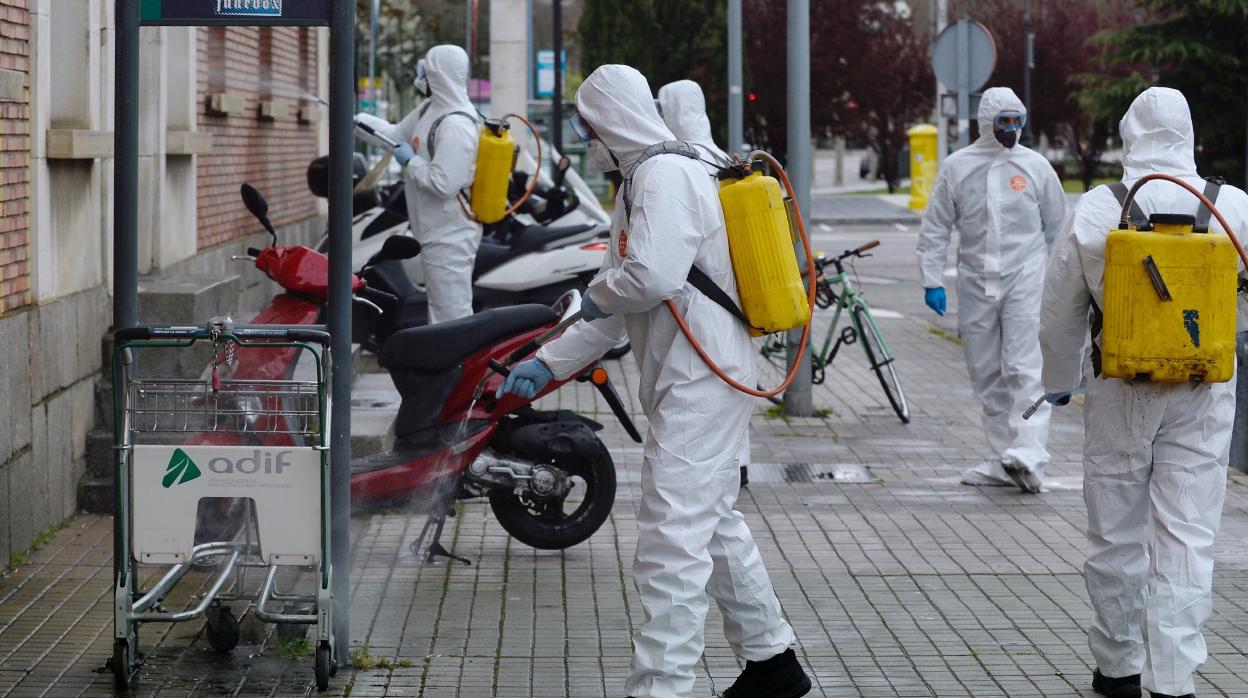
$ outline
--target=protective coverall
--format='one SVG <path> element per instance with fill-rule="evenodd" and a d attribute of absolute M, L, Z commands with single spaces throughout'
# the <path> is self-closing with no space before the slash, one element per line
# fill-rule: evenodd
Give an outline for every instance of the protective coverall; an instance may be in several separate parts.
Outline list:
<path fill-rule="evenodd" d="M 366 114 L 357 115 L 355 120 L 368 122 L 375 130 L 400 143 L 405 143 L 418 136 L 421 141 L 416 154 L 404 168 L 405 191 L 412 232 L 423 247 L 417 261 L 421 262 L 428 297 L 429 323 L 441 322 L 472 315 L 472 272 L 483 229 L 465 215 L 457 199 L 459 192 L 470 187 L 474 177 L 480 128 L 474 107 L 468 99 L 468 55 L 457 45 L 440 45 L 430 48 L 425 57 L 425 68 L 431 93 L 428 99 L 396 125 Z M 440 118 L 435 143 L 430 142 L 430 130 Z"/>
<path fill-rule="evenodd" d="M 658 92 L 658 100 L 663 120 L 676 139 L 687 142 L 694 146 L 704 158 L 721 166 L 730 164 L 730 157 L 715 144 L 706 110 L 705 99 L 702 89 L 697 83 L 691 80 L 680 80 L 662 86 Z"/>
<path fill-rule="evenodd" d="M 1138 383 L 1096 376 L 1095 358 L 1086 364 L 1084 494 L 1088 516 L 1088 555 L 1084 576 L 1095 613 L 1088 641 L 1099 671 L 1108 678 L 1142 674 L 1141 687 L 1153 692 L 1180 696 L 1194 691 L 1193 674 L 1208 656 L 1201 629 L 1211 613 L 1214 544 L 1224 500 L 1235 399 L 1235 382 L 1215 384 Z M 1040 327 L 1044 387 L 1050 394 L 1074 390 L 1080 382 L 1091 307 L 1105 308 L 1102 284 L 1107 233 L 1117 225 L 1122 208 L 1107 187 L 1099 187 L 1082 196 L 1054 249 L 1045 281 Z M 1124 147 L 1124 182 L 1130 187 L 1142 175 L 1158 172 L 1179 176 L 1200 190 L 1204 187 L 1195 167 L 1193 127 L 1186 99 L 1174 89 L 1152 88 L 1138 96 L 1120 123 Z M 1194 214 L 1200 205 L 1195 197 L 1170 182 L 1145 183 L 1135 199 L 1145 213 Z M 1248 196 L 1234 187 L 1222 186 L 1215 205 L 1237 232 L 1248 230 Z M 1210 233 L 1222 234 L 1215 218 Z M 1100 337 L 1092 337 L 1094 358 Z M 1240 330 L 1245 305 L 1240 297 Z"/>
<path fill-rule="evenodd" d="M 537 354 L 560 379 L 572 376 L 628 335 L 640 370 L 639 398 L 649 423 L 644 449 L 638 540 L 633 572 L 646 619 L 635 637 L 635 650 L 625 694 L 641 698 L 677 698 L 691 695 L 695 680 L 693 669 L 703 653 L 708 591 L 724 614 L 725 635 L 739 658 L 758 661 L 783 653 L 794 640 L 743 515 L 733 509 L 739 489 L 738 455 L 749 425 L 753 402 L 712 374 L 680 332 L 664 301 L 671 299 L 713 359 L 740 382 L 754 384 L 753 354 L 747 330 L 731 314 L 685 282 L 694 263 L 732 296 L 737 295 L 716 182 L 699 162 L 675 155 L 652 156 L 633 171 L 633 165 L 647 146 L 675 139 L 658 114 L 646 79 L 629 66 L 605 65 L 594 71 L 576 93 L 577 107 L 633 182 L 631 221 L 617 194 L 608 257 L 586 293 L 610 317 L 576 324 Z"/>
<path fill-rule="evenodd" d="M 1026 111 L 1022 103 L 1009 88 L 991 88 L 983 94 L 978 112 L 980 135 L 975 143 L 949 156 L 942 166 L 928 202 L 917 249 L 923 287 L 942 288 L 948 248 L 954 227 L 960 232 L 957 261 L 958 326 L 973 391 L 981 402 L 983 423 L 992 459 L 964 473 L 962 483 L 977 485 L 1012 483 L 1001 463 L 1010 462 L 1033 473 L 1040 481 L 1049 458 L 1046 446 L 1050 408 L 1044 404 L 1028 422 L 1020 416 L 1041 393 L 1040 378 L 1041 357 L 1036 333 L 1047 246 L 1056 236 L 1065 215 L 1065 195 L 1056 173 L 1044 157 L 1020 144 L 1007 149 L 993 137 L 993 117 L 1005 110 Z"/>

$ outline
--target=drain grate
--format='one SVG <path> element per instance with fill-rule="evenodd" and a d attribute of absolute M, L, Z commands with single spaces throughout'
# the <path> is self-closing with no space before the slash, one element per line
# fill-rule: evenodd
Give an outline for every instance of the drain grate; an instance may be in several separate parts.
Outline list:
<path fill-rule="evenodd" d="M 873 475 L 867 465 L 847 463 L 798 463 L 794 464 L 774 463 L 752 463 L 749 467 L 749 482 L 771 482 L 814 483 L 827 482 L 841 484 L 877 484 L 881 480 Z"/>

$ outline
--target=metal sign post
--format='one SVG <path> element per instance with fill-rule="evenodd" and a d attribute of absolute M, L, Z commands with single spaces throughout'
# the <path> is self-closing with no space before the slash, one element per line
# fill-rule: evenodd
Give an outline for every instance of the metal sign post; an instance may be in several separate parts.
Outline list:
<path fill-rule="evenodd" d="M 338 398 L 331 405 L 331 538 L 333 578 L 333 636 L 337 663 L 343 664 L 349 650 L 350 389 L 351 365 L 351 172 L 354 96 L 354 48 L 355 0 L 116 0 L 114 271 L 114 328 L 137 326 L 138 144 L 139 26 L 326 26 L 330 28 L 330 72 L 329 263 L 328 326 L 332 336 L 332 394 Z"/>
<path fill-rule="evenodd" d="M 958 148 L 964 147 L 969 144 L 969 124 L 971 116 L 971 96 L 987 82 L 996 65 L 997 55 L 995 43 L 987 28 L 979 23 L 964 18 L 945 28 L 938 36 L 932 47 L 932 63 L 935 74 L 941 84 L 955 87 L 957 97 Z"/>

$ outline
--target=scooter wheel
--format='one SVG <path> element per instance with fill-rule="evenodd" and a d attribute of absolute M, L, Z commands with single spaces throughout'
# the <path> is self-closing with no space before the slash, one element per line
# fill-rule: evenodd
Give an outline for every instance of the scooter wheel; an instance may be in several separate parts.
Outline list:
<path fill-rule="evenodd" d="M 616 475 L 612 459 L 606 447 L 595 436 L 593 452 L 581 455 L 575 463 L 564 462 L 555 464 L 573 478 L 575 486 L 565 498 L 527 503 L 509 491 L 499 491 L 489 495 L 490 506 L 497 520 L 511 536 L 531 547 L 549 550 L 566 549 L 587 540 L 606 521 L 613 505 L 616 488 Z"/>

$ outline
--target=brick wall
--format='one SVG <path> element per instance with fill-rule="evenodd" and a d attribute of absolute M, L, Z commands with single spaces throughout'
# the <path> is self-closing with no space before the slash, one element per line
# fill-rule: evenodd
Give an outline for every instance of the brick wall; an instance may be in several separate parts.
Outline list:
<path fill-rule="evenodd" d="M 29 86 L 30 18 L 26 0 L 0 0 L 0 69 L 20 73 L 23 89 L 20 101 L 0 101 L 0 314 L 29 303 L 31 299 L 29 240 L 29 187 L 30 181 L 29 158 L 30 143 L 29 130 Z"/>
<path fill-rule="evenodd" d="M 315 94 L 317 55 L 313 28 L 201 28 L 198 33 L 199 69 L 198 129 L 215 134 L 212 154 L 200 156 L 198 167 L 198 245 L 200 250 L 256 232 L 260 227 L 242 205 L 238 194 L 240 183 L 250 182 L 267 197 L 272 221 L 278 227 L 316 216 L 316 198 L 307 190 L 305 174 L 308 163 L 317 156 L 317 124 L 299 123 L 296 110 Z M 246 110 L 224 117 L 208 114 L 208 95 L 223 92 L 245 97 Z M 278 98 L 288 106 L 288 114 L 273 122 L 259 119 L 260 101 Z"/>

